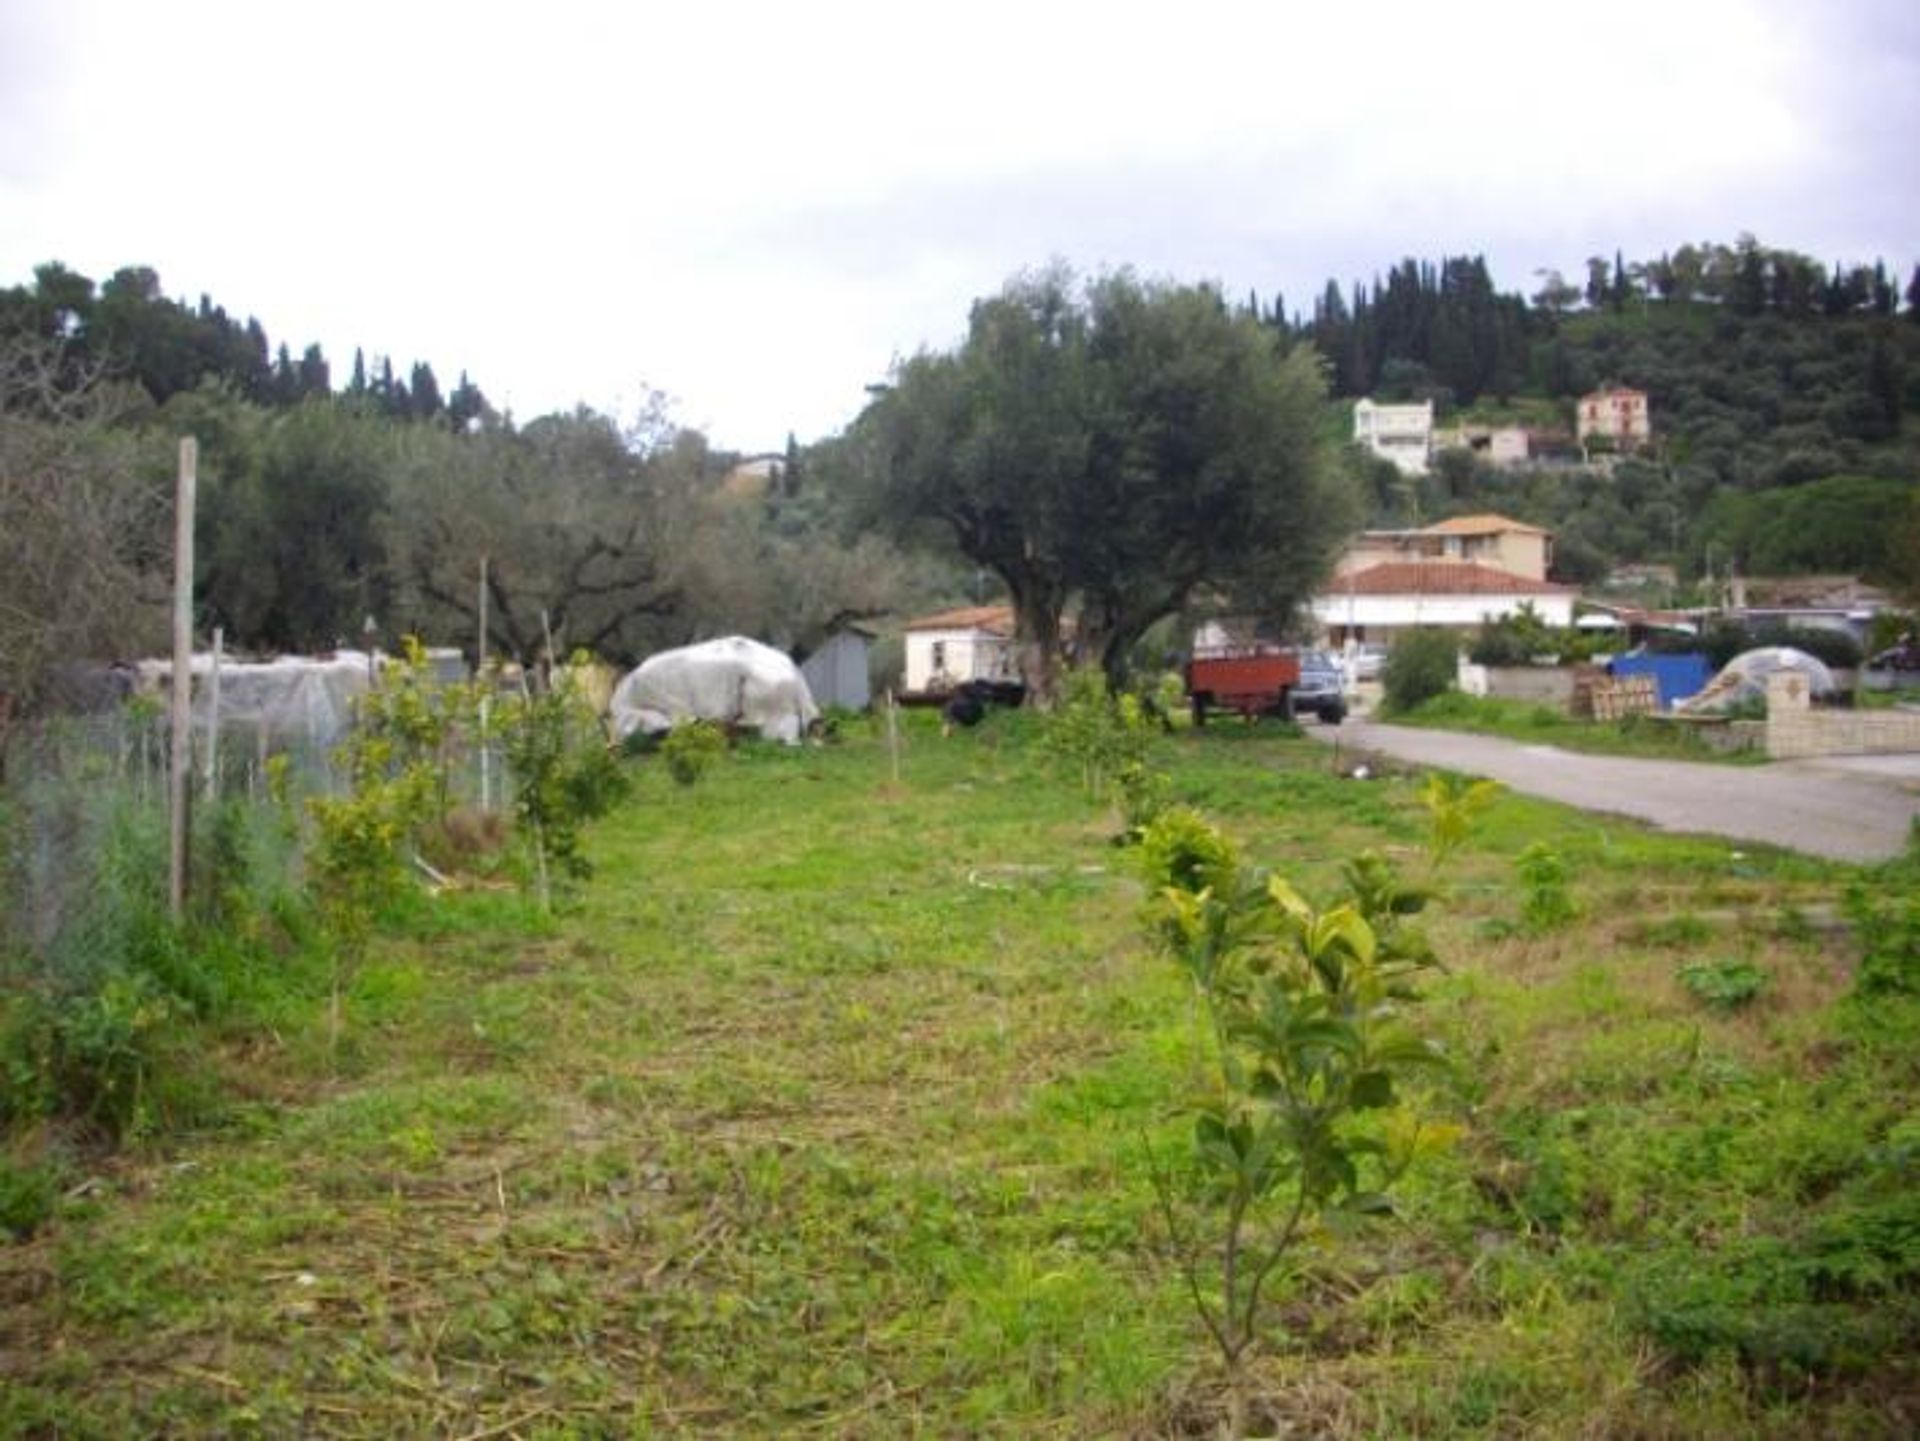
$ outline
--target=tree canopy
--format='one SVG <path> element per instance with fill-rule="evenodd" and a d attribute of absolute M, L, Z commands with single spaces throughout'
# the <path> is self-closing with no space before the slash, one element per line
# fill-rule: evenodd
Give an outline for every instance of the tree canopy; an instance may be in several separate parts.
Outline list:
<path fill-rule="evenodd" d="M 1077 607 L 1076 649 L 1118 676 L 1133 645 L 1152 623 L 1207 599 L 1285 619 L 1319 577 L 1352 518 L 1343 487 L 1319 440 L 1324 384 L 1317 359 L 1305 348 L 1289 351 L 1267 325 L 1231 310 L 1215 289 L 1141 280 L 1124 271 L 1081 284 L 1061 266 L 1017 278 L 973 307 L 967 339 L 951 353 L 923 353 L 903 363 L 845 440 L 872 515 L 907 535 L 934 524 L 969 560 L 999 576 L 1013 602 L 1026 675 L 1045 702 L 1065 649 L 1062 621 Z"/>

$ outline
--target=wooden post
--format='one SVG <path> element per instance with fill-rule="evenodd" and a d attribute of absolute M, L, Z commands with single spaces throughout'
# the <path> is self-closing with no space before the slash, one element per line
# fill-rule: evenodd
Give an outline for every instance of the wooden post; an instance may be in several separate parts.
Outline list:
<path fill-rule="evenodd" d="M 900 751 L 897 706 L 893 692 L 890 687 L 887 692 L 887 707 L 888 741 L 891 760 L 892 784 L 897 789 L 900 784 Z"/>
<path fill-rule="evenodd" d="M 208 717 L 204 781 L 206 798 L 211 802 L 217 796 L 219 749 L 221 682 L 221 672 L 223 656 L 223 628 L 215 626 L 212 636 L 212 654 L 207 703 Z"/>
<path fill-rule="evenodd" d="M 479 699 L 480 753 L 480 802 L 482 810 L 491 810 L 491 773 L 488 729 L 491 687 L 487 677 L 488 621 L 488 558 L 483 554 L 480 559 L 480 575 L 478 593 L 478 638 L 476 678 L 480 685 Z"/>
<path fill-rule="evenodd" d="M 189 770 L 191 761 L 190 694 L 191 689 L 194 512 L 197 464 L 197 440 L 190 435 L 180 438 L 176 499 L 171 730 L 169 904 L 171 916 L 176 923 L 183 919 L 188 861 Z"/>

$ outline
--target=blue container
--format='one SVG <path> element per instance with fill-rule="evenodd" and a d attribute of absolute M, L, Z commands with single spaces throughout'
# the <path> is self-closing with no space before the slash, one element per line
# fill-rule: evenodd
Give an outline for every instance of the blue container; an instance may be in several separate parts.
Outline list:
<path fill-rule="evenodd" d="M 1608 672 L 1616 678 L 1649 675 L 1654 678 L 1660 709 L 1671 709 L 1675 703 L 1695 695 L 1704 688 L 1712 672 L 1707 657 L 1700 653 L 1666 654 L 1647 653 L 1614 658 L 1608 665 Z"/>

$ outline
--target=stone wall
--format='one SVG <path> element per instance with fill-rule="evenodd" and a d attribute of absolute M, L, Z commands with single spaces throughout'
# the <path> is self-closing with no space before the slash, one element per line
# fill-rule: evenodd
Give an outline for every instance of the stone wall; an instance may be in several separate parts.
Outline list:
<path fill-rule="evenodd" d="M 1487 678 L 1487 694 L 1497 697 L 1548 705 L 1564 711 L 1568 709 L 1574 689 L 1574 670 L 1568 667 L 1525 666 L 1485 667 Z"/>
<path fill-rule="evenodd" d="M 1765 750 L 1772 760 L 1837 755 L 1920 752 L 1920 711 L 1894 710 L 1818 710 L 1811 708 L 1805 678 L 1787 671 L 1769 676 Z"/>

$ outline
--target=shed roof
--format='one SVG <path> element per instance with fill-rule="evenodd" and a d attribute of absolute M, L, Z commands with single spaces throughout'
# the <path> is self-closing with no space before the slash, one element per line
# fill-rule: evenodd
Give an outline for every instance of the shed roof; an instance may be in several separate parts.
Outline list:
<path fill-rule="evenodd" d="M 1012 635 L 1015 627 L 1013 608 L 1004 605 L 967 607 L 942 612 L 908 621 L 904 627 L 905 631 L 947 630 L 980 630 L 996 636 L 1006 637 Z"/>

